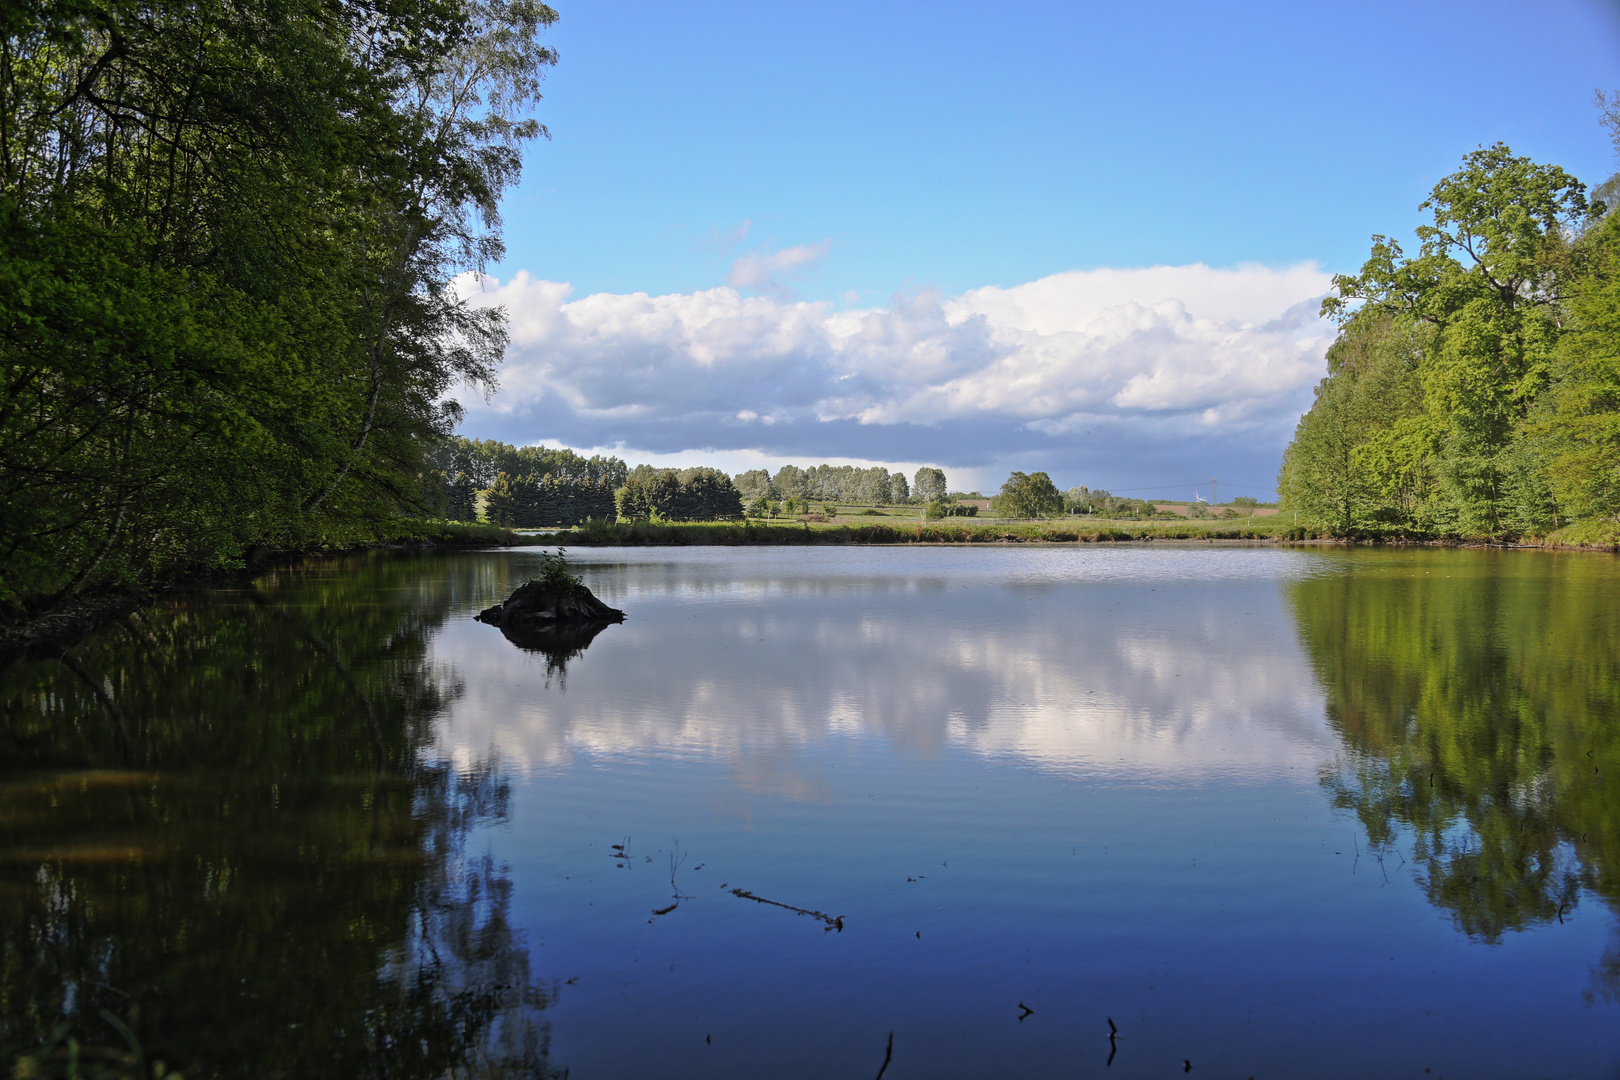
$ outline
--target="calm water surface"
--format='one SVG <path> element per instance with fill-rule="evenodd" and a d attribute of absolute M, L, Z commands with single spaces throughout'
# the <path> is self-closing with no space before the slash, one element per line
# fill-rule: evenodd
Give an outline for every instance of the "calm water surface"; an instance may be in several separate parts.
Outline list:
<path fill-rule="evenodd" d="M 583 579 L 629 621 L 545 650 L 523 650 L 470 617 L 538 571 L 535 552 L 314 560 L 241 587 L 179 597 L 62 655 L 16 661 L 0 678 L 0 1045 L 9 1055 L 45 1044 L 65 1020 L 92 1045 L 123 1045 L 108 1015 L 186 1075 L 469 1075 L 873 1077 L 893 1044 L 886 1078 L 971 1076 L 1620 1077 L 1620 562 L 1608 557 L 1520 552 L 1153 548 L 599 549 L 569 553 Z"/>

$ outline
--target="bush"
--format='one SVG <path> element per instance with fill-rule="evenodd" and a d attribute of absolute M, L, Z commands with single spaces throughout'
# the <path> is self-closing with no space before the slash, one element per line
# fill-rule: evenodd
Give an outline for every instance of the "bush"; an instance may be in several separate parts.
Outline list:
<path fill-rule="evenodd" d="M 565 549 L 559 547 L 555 553 L 542 552 L 540 556 L 542 568 L 539 578 L 532 580 L 547 592 L 566 596 L 577 595 L 585 589 L 581 580 L 567 570 Z"/>

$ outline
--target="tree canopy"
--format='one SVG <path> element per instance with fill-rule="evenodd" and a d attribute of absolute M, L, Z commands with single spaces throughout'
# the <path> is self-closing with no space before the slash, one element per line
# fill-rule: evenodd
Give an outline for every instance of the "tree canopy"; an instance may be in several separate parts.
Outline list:
<path fill-rule="evenodd" d="M 1045 471 L 1030 474 L 1014 471 L 1003 485 L 1000 494 L 992 500 L 997 513 L 1004 517 L 1015 518 L 1036 518 L 1062 514 L 1064 507 L 1063 496 Z"/>
<path fill-rule="evenodd" d="M 7 6 L 0 28 L 0 484 L 0 606 L 36 608 L 105 582 L 147 580 L 179 568 L 233 564 L 250 545 L 299 543 L 331 529 L 423 508 L 424 450 L 449 434 L 461 411 L 449 393 L 462 382 L 491 389 L 507 336 L 502 311 L 468 306 L 453 280 L 500 254 L 498 198 L 519 176 L 521 144 L 545 133 L 528 114 L 554 53 L 538 38 L 557 14 L 534 0 L 434 0 L 395 6 L 343 0 L 285 0 L 271 4 L 27 0 Z"/>
<path fill-rule="evenodd" d="M 1493 536 L 1545 531 L 1581 518 L 1615 512 L 1605 494 L 1620 475 L 1620 441 L 1613 435 L 1615 338 L 1613 276 L 1619 233 L 1602 203 L 1588 202 L 1584 186 L 1561 168 L 1535 163 L 1498 144 L 1468 154 L 1460 170 L 1440 181 L 1420 208 L 1430 219 L 1417 229 L 1419 251 L 1409 258 L 1395 240 L 1376 235 L 1369 258 L 1358 274 L 1337 276 L 1322 312 L 1339 320 L 1341 332 L 1328 354 L 1328 372 L 1285 455 L 1278 483 L 1283 504 L 1310 525 L 1343 535 L 1363 533 Z"/>

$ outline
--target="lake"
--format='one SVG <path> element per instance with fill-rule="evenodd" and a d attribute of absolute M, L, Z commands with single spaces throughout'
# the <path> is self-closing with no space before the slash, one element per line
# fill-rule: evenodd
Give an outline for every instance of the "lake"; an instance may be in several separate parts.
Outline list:
<path fill-rule="evenodd" d="M 628 620 L 547 650 L 522 649 L 471 616 L 539 571 L 535 550 L 312 559 L 243 584 L 179 595 L 56 656 L 22 659 L 0 674 L 0 1037 L 8 1056 L 80 1038 L 87 1053 L 161 1060 L 190 1076 L 887 1077 L 1619 1077 L 1620 1048 L 1620 559 L 1579 553 L 1150 545 L 1029 547 L 570 550 L 570 566 Z"/>

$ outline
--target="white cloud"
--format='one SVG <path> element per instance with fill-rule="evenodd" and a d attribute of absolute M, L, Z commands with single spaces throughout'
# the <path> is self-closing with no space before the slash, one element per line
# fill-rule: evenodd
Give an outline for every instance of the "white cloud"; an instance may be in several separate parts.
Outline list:
<path fill-rule="evenodd" d="M 574 300 L 570 286 L 520 275 L 503 284 L 486 281 L 476 302 L 506 306 L 514 336 L 493 404 L 471 406 L 466 430 L 527 441 L 544 435 L 578 446 L 630 445 L 668 454 L 699 447 L 762 451 L 774 457 L 925 460 L 972 465 L 1104 440 L 1110 445 L 1242 436 L 1266 441 L 1265 453 L 1275 456 L 1320 374 L 1333 329 L 1314 315 L 1330 276 L 1311 263 L 1284 268 L 1191 266 L 1067 272 L 1014 287 L 985 287 L 949 299 L 929 290 L 896 297 L 884 308 L 851 311 L 776 295 L 744 296 L 733 286 L 675 295 L 595 294 Z M 779 276 L 825 255 L 826 244 L 746 256 L 733 269 L 733 283 L 780 289 Z M 528 438 L 513 438 L 518 424 L 528 424 Z"/>
<path fill-rule="evenodd" d="M 727 283 L 733 288 L 762 293 L 784 299 L 791 297 L 791 291 L 784 282 L 801 275 L 826 258 L 830 250 L 830 241 L 825 240 L 818 244 L 796 246 L 773 251 L 760 249 L 737 258 L 728 272 Z"/>

